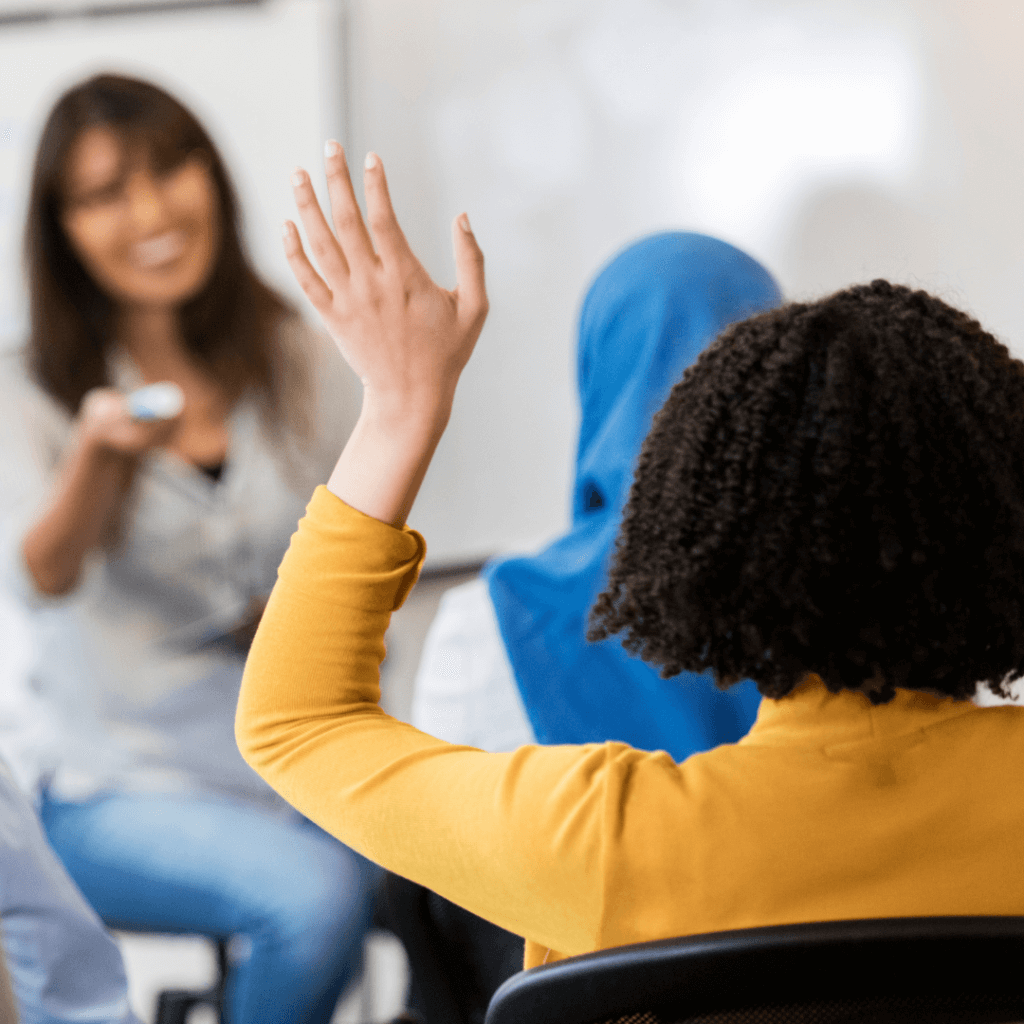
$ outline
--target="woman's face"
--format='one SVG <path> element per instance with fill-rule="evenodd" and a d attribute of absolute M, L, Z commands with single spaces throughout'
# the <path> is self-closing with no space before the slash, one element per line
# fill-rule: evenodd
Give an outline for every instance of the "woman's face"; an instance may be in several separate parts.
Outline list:
<path fill-rule="evenodd" d="M 206 161 L 199 153 L 167 171 L 154 170 L 145 150 L 129 151 L 114 132 L 98 126 L 84 131 L 70 150 L 64 185 L 62 224 L 71 246 L 95 282 L 116 303 L 126 306 L 177 306 L 195 296 L 208 281 L 216 260 L 219 242 L 219 215 L 217 190 Z"/>

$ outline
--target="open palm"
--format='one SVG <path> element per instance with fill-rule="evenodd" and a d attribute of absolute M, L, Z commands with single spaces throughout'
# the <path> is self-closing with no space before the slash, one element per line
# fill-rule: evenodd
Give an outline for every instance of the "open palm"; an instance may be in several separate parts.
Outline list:
<path fill-rule="evenodd" d="M 488 310 L 481 253 L 464 214 L 452 225 L 458 287 L 449 291 L 435 284 L 410 248 L 394 214 L 381 161 L 373 153 L 367 158 L 364 181 L 368 228 L 357 205 L 343 150 L 337 143 L 328 143 L 325 161 L 333 232 L 321 209 L 307 174 L 300 170 L 293 177 L 294 195 L 317 270 L 307 257 L 294 224 L 285 224 L 285 251 L 296 279 L 321 316 L 343 355 L 368 390 L 383 398 L 405 402 L 430 401 L 451 394 L 476 342 Z"/>

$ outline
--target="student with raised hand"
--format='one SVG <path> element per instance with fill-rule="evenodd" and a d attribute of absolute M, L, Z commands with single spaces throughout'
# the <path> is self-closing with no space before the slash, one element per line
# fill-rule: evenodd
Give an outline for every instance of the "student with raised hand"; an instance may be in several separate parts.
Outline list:
<path fill-rule="evenodd" d="M 234 1024 L 330 1020 L 340 992 L 359 970 L 377 870 L 282 802 L 240 758 L 232 733 L 246 646 L 309 488 L 328 471 L 356 416 L 358 385 L 333 348 L 255 273 L 243 246 L 237 201 L 220 154 L 196 117 L 171 95 L 146 81 L 101 74 L 71 88 L 57 101 L 43 128 L 35 162 L 25 230 L 31 321 L 27 346 L 0 359 L 0 582 L 30 610 L 37 658 L 31 683 L 54 730 L 18 774 L 34 776 L 47 838 L 86 897 L 106 922 L 132 929 L 237 937 L 225 995 Z M 154 419 L 128 399 L 128 393 L 161 381 L 181 402 Z"/>
<path fill-rule="evenodd" d="M 523 747 L 501 754 L 446 743 L 387 716 L 378 705 L 384 629 L 415 582 L 426 544 L 405 523 L 486 314 L 482 255 L 463 216 L 454 227 L 458 288 L 438 289 L 411 253 L 393 216 L 379 159 L 369 157 L 365 178 L 370 234 L 362 223 L 341 153 L 332 149 L 327 167 L 336 237 L 322 215 L 306 174 L 295 175 L 297 202 L 320 271 L 313 269 L 291 224 L 284 241 L 295 274 L 364 384 L 363 412 L 326 486 L 317 489 L 287 553 L 247 662 L 235 730 L 245 756 L 288 800 L 366 856 L 526 939 L 526 966 L 624 943 L 724 929 L 826 919 L 1024 912 L 1018 838 L 1024 828 L 1024 707 L 978 707 L 970 700 L 979 682 L 999 692 L 1024 669 L 1024 366 L 971 318 L 929 295 L 880 281 L 756 315 L 725 330 L 674 386 L 643 447 L 607 587 L 594 606 L 593 638 L 624 634 L 627 649 L 671 674 L 711 670 L 722 686 L 750 677 L 766 698 L 747 737 L 679 761 L 620 743 Z"/>

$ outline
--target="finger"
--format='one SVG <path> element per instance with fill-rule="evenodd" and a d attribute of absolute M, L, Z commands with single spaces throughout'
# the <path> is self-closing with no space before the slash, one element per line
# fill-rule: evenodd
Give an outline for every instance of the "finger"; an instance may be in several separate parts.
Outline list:
<path fill-rule="evenodd" d="M 329 282 L 338 283 L 347 277 L 349 268 L 343 252 L 325 219 L 308 174 L 298 167 L 291 178 L 296 205 L 309 241 L 311 251 L 322 273 Z"/>
<path fill-rule="evenodd" d="M 364 173 L 364 190 L 366 198 L 367 214 L 373 238 L 382 262 L 408 272 L 419 269 L 420 263 L 413 253 L 398 223 L 392 204 L 382 163 L 378 156 L 371 152 L 366 157 Z"/>
<path fill-rule="evenodd" d="M 139 424 L 133 421 L 133 426 L 140 427 L 139 436 L 141 442 L 147 445 L 157 445 L 170 438 L 177 430 L 180 425 L 180 415 L 157 423 Z"/>
<path fill-rule="evenodd" d="M 317 310 L 324 315 L 329 309 L 334 295 L 310 263 L 303 249 L 297 228 L 292 221 L 285 221 L 282 231 L 284 251 L 290 267 L 297 282 Z"/>
<path fill-rule="evenodd" d="M 109 388 L 100 387 L 91 389 L 84 397 L 80 407 L 83 415 L 97 422 L 102 421 L 111 422 L 128 416 L 127 401 L 124 395 Z"/>
<path fill-rule="evenodd" d="M 463 213 L 453 221 L 453 244 L 456 268 L 458 309 L 460 318 L 464 318 L 470 322 L 482 321 L 486 316 L 489 307 L 486 292 L 484 268 L 484 256 L 471 230 L 467 215 Z"/>
<path fill-rule="evenodd" d="M 375 259 L 373 246 L 362 217 L 354 192 L 344 150 L 335 140 L 329 140 L 325 146 L 325 166 L 332 218 L 339 241 L 349 264 Z"/>

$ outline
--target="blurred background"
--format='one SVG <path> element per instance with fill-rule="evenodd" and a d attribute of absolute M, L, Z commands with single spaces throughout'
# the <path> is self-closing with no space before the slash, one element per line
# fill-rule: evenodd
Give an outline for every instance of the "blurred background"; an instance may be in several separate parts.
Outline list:
<path fill-rule="evenodd" d="M 1024 211 L 1019 184 L 1024 142 L 1017 128 L 1024 90 L 1017 61 L 1024 34 L 1024 6 L 1007 0 L 590 0 L 279 0 L 110 14 L 54 6 L 71 0 L 0 0 L 0 337 L 16 344 L 23 321 L 18 249 L 28 167 L 42 116 L 62 88 L 95 69 L 114 68 L 153 78 L 203 115 L 238 181 L 250 244 L 260 268 L 282 289 L 297 294 L 279 248 L 279 221 L 292 214 L 288 173 L 297 162 L 319 172 L 323 138 L 337 135 L 356 155 L 372 148 L 383 156 L 400 217 L 415 250 L 438 279 L 453 281 L 448 224 L 465 208 L 487 253 L 492 313 L 413 519 L 428 538 L 433 565 L 467 562 L 509 547 L 531 547 L 564 524 L 577 412 L 573 393 L 575 314 L 586 280 L 611 253 L 640 233 L 666 227 L 706 230 L 747 249 L 776 273 L 789 297 L 800 298 L 876 276 L 922 285 L 969 309 L 1013 347 L 1024 334 L 1024 310 L 1016 301 L 1024 276 Z"/>
<path fill-rule="evenodd" d="M 74 0 L 0 0 L 0 339 L 17 346 L 25 324 L 19 237 L 30 162 L 43 115 L 64 87 L 102 68 L 130 73 L 164 84 L 203 117 L 236 178 L 255 262 L 271 281 L 299 300 L 280 250 L 278 224 L 292 213 L 288 175 L 296 163 L 311 168 L 319 185 L 323 139 L 337 136 L 358 159 L 370 148 L 382 155 L 400 219 L 415 250 L 437 280 L 453 283 L 448 225 L 466 209 L 487 255 L 492 312 L 411 521 L 428 538 L 430 568 L 453 571 L 499 551 L 534 547 L 565 525 L 576 427 L 574 339 L 577 305 L 590 275 L 618 248 L 641 233 L 669 227 L 707 231 L 744 248 L 775 272 L 789 298 L 805 298 L 878 275 L 928 289 L 973 313 L 1018 354 L 1024 354 L 1024 204 L 1019 183 L 1024 141 L 1018 128 L 1024 93 L 1018 61 L 1024 38 L 1024 6 L 1011 0 L 396 0 L 267 0 L 255 3 L 77 6 Z M 0 609 L 7 674 L 24 664 L 15 612 Z M 421 625 L 394 641 L 406 674 L 415 668 Z M 409 618 L 429 622 L 430 602 Z"/>

